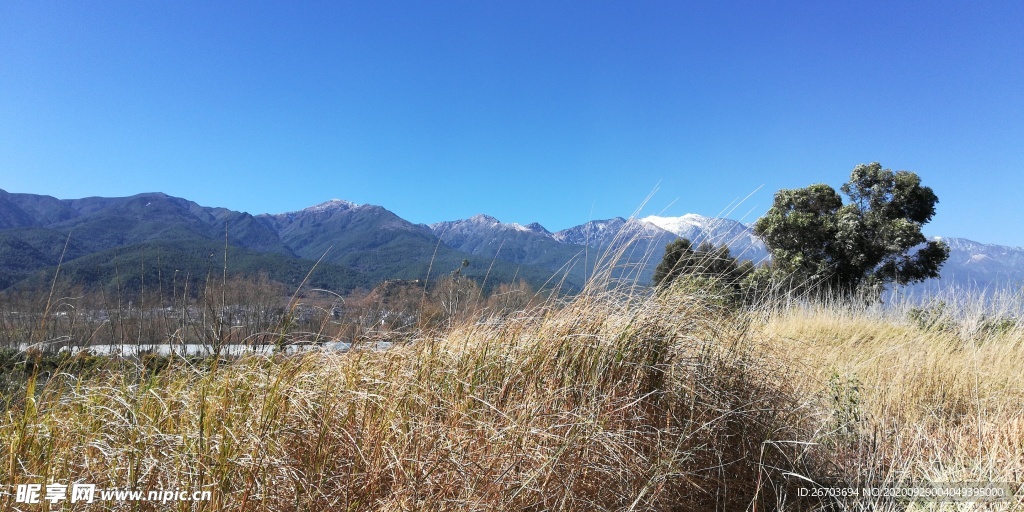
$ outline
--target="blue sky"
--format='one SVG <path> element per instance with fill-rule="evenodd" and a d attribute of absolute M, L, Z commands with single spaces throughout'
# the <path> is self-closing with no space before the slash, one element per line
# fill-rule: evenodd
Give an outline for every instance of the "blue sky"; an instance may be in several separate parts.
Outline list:
<path fill-rule="evenodd" d="M 751 222 L 769 207 L 775 190 L 824 182 L 839 187 L 856 164 L 878 161 L 887 167 L 916 171 L 940 198 L 938 213 L 925 232 L 1024 247 L 1024 3 L 1020 2 L 538 2 L 210 2 L 114 1 L 0 3 L 0 189 L 72 198 L 160 191 L 204 204 L 258 213 L 296 210 L 334 197 L 384 206 L 415 223 L 452 220 L 483 212 L 512 223 L 539 221 L 553 231 L 591 220 L 629 215 L 657 188 L 642 213 L 717 215 L 750 194 L 729 216 Z"/>

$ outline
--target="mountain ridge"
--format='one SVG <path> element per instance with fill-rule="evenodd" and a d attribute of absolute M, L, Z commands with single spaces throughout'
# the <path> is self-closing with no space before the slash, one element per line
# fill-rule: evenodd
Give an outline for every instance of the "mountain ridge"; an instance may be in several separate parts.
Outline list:
<path fill-rule="evenodd" d="M 202 206 L 189 200 L 154 191 L 120 198 L 94 197 L 66 199 L 0 190 L 0 288 L 5 288 L 42 269 L 52 267 L 62 258 L 67 263 L 95 253 L 144 251 L 148 244 L 177 243 L 187 248 L 191 244 L 208 252 L 211 241 L 243 249 L 247 269 L 257 269 L 264 254 L 268 265 L 283 270 L 289 257 L 311 263 L 321 258 L 337 276 L 325 282 L 363 285 L 377 279 L 435 277 L 469 263 L 464 275 L 498 282 L 524 277 L 538 284 L 560 272 L 565 274 L 571 287 L 580 287 L 602 254 L 617 254 L 624 273 L 643 283 L 648 283 L 665 245 L 682 236 L 696 243 L 726 244 L 734 256 L 758 262 L 768 258 L 767 249 L 747 223 L 696 214 L 593 220 L 553 233 L 536 221 L 527 225 L 503 222 L 482 212 L 466 219 L 420 224 L 409 222 L 382 206 L 332 199 L 299 210 L 255 215 L 219 207 Z M 957 237 L 933 237 L 948 242 L 952 255 L 941 273 L 944 281 L 985 285 L 1024 282 L 1024 248 L 987 244 Z"/>
<path fill-rule="evenodd" d="M 65 200 L 29 194 L 0 193 L 0 290 L 30 279 L 34 273 L 51 270 L 61 260 L 64 273 L 88 276 L 97 285 L 109 284 L 118 268 L 96 264 L 98 271 L 79 268 L 93 254 L 109 254 L 111 258 L 137 253 L 141 264 L 147 246 L 171 243 L 176 250 L 166 252 L 195 276 L 207 271 L 211 243 L 240 249 L 239 266 L 257 272 L 261 264 L 283 276 L 293 276 L 291 260 L 301 260 L 308 269 L 319 259 L 334 276 L 325 282 L 344 284 L 344 292 L 355 286 L 372 286 L 385 279 L 438 277 L 461 266 L 463 260 L 471 264 L 461 274 L 483 280 L 485 276 L 497 283 L 523 279 L 539 287 L 551 277 L 548 270 L 529 265 L 490 260 L 447 247 L 424 225 L 410 223 L 378 205 L 359 205 L 343 200 L 329 201 L 294 212 L 254 215 L 218 207 L 203 207 L 189 200 L 155 192 L 115 198 L 95 197 Z M 61 252 L 66 241 L 70 251 Z"/>

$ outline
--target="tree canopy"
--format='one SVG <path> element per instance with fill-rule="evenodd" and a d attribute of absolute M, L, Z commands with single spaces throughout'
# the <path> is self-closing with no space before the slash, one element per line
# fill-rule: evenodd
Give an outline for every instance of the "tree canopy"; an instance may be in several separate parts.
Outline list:
<path fill-rule="evenodd" d="M 726 245 L 718 246 L 703 241 L 695 250 L 691 241 L 685 238 L 680 238 L 667 245 L 663 259 L 656 268 L 653 278 L 654 284 L 662 288 L 666 287 L 679 278 L 685 276 L 689 279 L 696 280 L 704 285 L 710 285 L 726 295 L 729 301 L 737 301 L 742 291 L 741 286 L 743 279 L 754 268 L 750 261 L 738 262 L 730 253 L 729 249 Z"/>
<path fill-rule="evenodd" d="M 849 181 L 839 189 L 850 199 L 846 204 L 831 186 L 818 184 L 799 189 L 783 189 L 776 193 L 772 207 L 754 226 L 755 233 L 761 237 L 771 253 L 773 272 L 782 274 L 800 285 L 851 293 L 864 287 L 877 290 L 889 283 L 903 285 L 939 276 L 940 267 L 948 257 L 949 249 L 943 242 L 927 240 L 922 233 L 921 227 L 932 219 L 938 199 L 930 187 L 922 186 L 919 178 L 914 172 L 885 169 L 876 163 L 858 165 L 852 172 Z"/>

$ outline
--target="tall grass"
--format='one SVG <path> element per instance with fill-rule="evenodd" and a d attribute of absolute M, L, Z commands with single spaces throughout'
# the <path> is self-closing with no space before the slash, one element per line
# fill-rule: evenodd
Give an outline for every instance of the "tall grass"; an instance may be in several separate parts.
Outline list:
<path fill-rule="evenodd" d="M 1020 375 L 1024 364 L 1024 321 L 1020 314 L 1024 301 L 1022 294 L 970 295 L 954 290 L 925 302 L 899 301 L 892 304 L 836 302 L 794 304 L 772 315 L 757 328 L 769 351 L 799 370 L 800 387 L 830 390 L 833 413 L 832 428 L 860 444 L 871 444 L 871 458 L 857 458 L 837 445 L 835 455 L 848 474 L 870 475 L 874 480 L 891 486 L 904 482 L 1016 482 L 1024 482 L 1024 387 Z M 1010 510 L 1023 509 L 1021 495 L 1014 501 L 1002 504 Z"/>
<path fill-rule="evenodd" d="M 186 489 L 214 491 L 212 502 L 175 504 L 181 510 L 719 510 L 806 508 L 793 491 L 801 481 L 787 473 L 815 476 L 828 467 L 809 447 L 820 413 L 814 398 L 801 398 L 789 369 L 750 350 L 746 320 L 697 295 L 651 296 L 608 292 L 581 295 L 565 305 L 552 302 L 499 321 L 466 321 L 443 331 L 425 331 L 411 344 L 390 350 L 271 358 L 249 357 L 213 370 L 180 364 L 158 373 L 106 371 L 87 377 L 64 374 L 52 379 L 38 394 L 10 407 L 0 435 L 8 447 L 0 482 L 85 482 L 125 489 Z M 105 506 L 148 509 L 149 504 L 123 503 Z"/>
<path fill-rule="evenodd" d="M 799 492 L 815 486 L 888 485 L 919 481 L 1020 481 L 1024 465 L 1024 400 L 1019 377 L 1024 357 L 1024 330 L 1011 307 L 993 310 L 989 303 L 972 315 L 963 301 L 881 308 L 860 303 L 795 301 L 745 310 L 731 309 L 714 288 L 678 286 L 654 293 L 608 269 L 573 298 L 521 303 L 522 309 L 488 308 L 482 300 L 460 300 L 475 307 L 443 321 L 402 327 L 405 343 L 388 350 L 242 357 L 224 364 L 181 359 L 155 367 L 121 361 L 87 372 L 58 367 L 47 381 L 28 378 L 23 392 L 8 396 L 0 423 L 0 483 L 94 483 L 100 488 L 211 491 L 211 502 L 109 502 L 92 505 L 95 510 L 681 510 L 839 510 L 968 509 L 984 507 L 862 499 L 811 499 Z M 168 336 L 203 336 L 203 322 L 185 323 L 191 316 L 183 299 L 180 318 L 170 317 Z M 0 502 L 3 510 L 28 510 L 15 502 L 11 486 Z M 318 330 L 292 330 L 291 338 L 324 335 L 323 320 Z M 992 510 L 1015 510 L 1022 504 L 1008 501 Z M 220 311 L 233 301 L 219 289 Z"/>

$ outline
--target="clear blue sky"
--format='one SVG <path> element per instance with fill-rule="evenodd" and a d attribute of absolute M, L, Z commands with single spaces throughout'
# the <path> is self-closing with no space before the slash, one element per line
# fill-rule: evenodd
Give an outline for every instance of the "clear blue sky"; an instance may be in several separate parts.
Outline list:
<path fill-rule="evenodd" d="M 415 223 L 452 220 L 483 212 L 510 222 L 540 222 L 553 231 L 589 220 L 629 215 L 654 188 L 659 189 L 643 213 L 716 215 L 757 189 L 731 216 L 751 222 L 769 207 L 774 190 L 818 183 L 842 184 L 855 164 L 878 161 L 887 167 L 917 171 L 940 198 L 938 214 L 925 233 L 1024 246 L 1024 2 L 555 2 L 257 2 L 115 1 L 47 2 L 0 2 L 0 189 L 72 198 L 160 191 L 204 204 L 258 213 L 296 210 L 334 197 L 384 206 Z"/>

